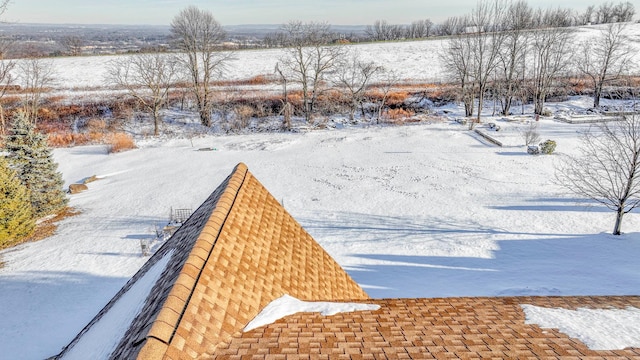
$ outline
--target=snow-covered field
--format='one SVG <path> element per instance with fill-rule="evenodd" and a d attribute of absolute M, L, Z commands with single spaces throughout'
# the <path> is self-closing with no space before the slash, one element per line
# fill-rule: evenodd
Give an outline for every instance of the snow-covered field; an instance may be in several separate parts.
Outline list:
<path fill-rule="evenodd" d="M 82 213 L 62 221 L 53 237 L 0 252 L 5 265 L 0 272 L 0 358 L 40 359 L 58 353 L 106 303 L 148 258 L 141 256 L 140 239 L 152 237 L 155 227 L 166 224 L 171 208 L 197 208 L 239 162 L 245 162 L 258 179 L 371 296 L 376 298 L 527 295 L 640 295 L 640 213 L 626 215 L 621 236 L 610 236 L 615 214 L 599 206 L 564 192 L 554 181 L 554 165 L 566 154 L 575 153 L 579 135 L 588 125 L 571 125 L 544 118 L 540 122 L 541 137 L 558 141 L 557 154 L 546 156 L 528 156 L 519 133 L 529 120 L 507 122 L 495 119 L 503 131 L 491 133 L 506 145 L 496 148 L 452 120 L 462 110 L 449 106 L 451 118 L 427 124 L 400 126 L 348 127 L 307 132 L 198 137 L 191 139 L 142 139 L 137 150 L 108 155 L 103 145 L 54 150 L 67 185 L 93 175 L 100 177 L 83 193 L 70 196 L 72 205 Z M 418 78 L 432 69 L 416 51 L 421 42 L 387 44 L 399 48 L 370 55 L 408 59 L 405 68 L 412 68 Z M 589 107 L 589 98 L 580 97 L 561 104 L 549 104 L 553 110 L 570 112 Z M 255 65 L 238 66 L 261 73 L 274 67 L 258 60 L 275 61 L 276 56 L 257 56 Z M 95 70 L 83 72 L 81 87 L 100 77 L 99 65 L 86 65 Z M 69 75 L 82 70 L 71 62 L 91 62 L 91 58 L 67 59 Z"/>

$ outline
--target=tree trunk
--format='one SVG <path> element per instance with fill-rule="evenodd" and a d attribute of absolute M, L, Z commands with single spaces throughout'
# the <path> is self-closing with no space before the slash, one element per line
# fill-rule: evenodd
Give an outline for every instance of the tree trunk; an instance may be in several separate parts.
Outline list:
<path fill-rule="evenodd" d="M 465 111 L 465 117 L 471 117 L 473 116 L 474 108 L 474 102 L 473 97 L 466 95 L 465 96 L 463 100 Z"/>
<path fill-rule="evenodd" d="M 154 130 L 154 136 L 158 136 L 159 134 L 159 111 L 157 106 L 154 106 L 153 111 Z"/>
<path fill-rule="evenodd" d="M 481 123 L 481 113 L 483 109 L 484 103 L 484 92 L 482 88 L 481 88 L 479 92 L 478 101 L 478 109 L 476 123 Z"/>
<path fill-rule="evenodd" d="M 211 113 L 208 108 L 200 108 L 199 111 L 199 115 L 201 122 L 202 125 L 206 127 L 211 127 L 212 123 L 211 118 Z"/>
<path fill-rule="evenodd" d="M 615 226 L 614 225 L 613 235 L 621 235 L 621 226 L 622 220 L 624 213 L 624 208 L 620 207 L 617 210 Z"/>
<path fill-rule="evenodd" d="M 602 83 L 595 85 L 594 94 L 594 98 L 593 96 L 594 103 L 593 107 L 595 108 L 599 108 L 600 104 L 600 100 L 602 92 L 603 87 Z"/>
<path fill-rule="evenodd" d="M 502 103 L 502 107 L 501 109 L 502 115 L 506 116 L 510 115 L 510 109 L 512 105 L 513 99 L 511 96 L 507 96 L 504 98 L 504 102 Z"/>
<path fill-rule="evenodd" d="M 535 97 L 534 102 L 534 114 L 538 115 L 542 115 L 544 107 L 544 97 L 543 95 L 539 95 Z"/>

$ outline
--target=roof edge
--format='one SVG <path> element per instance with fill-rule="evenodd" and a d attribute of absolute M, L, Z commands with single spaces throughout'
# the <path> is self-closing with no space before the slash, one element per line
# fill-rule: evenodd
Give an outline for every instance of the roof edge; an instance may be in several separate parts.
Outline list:
<path fill-rule="evenodd" d="M 176 332 L 192 297 L 199 279 L 204 269 L 204 265 L 210 256 L 222 229 L 248 173 L 248 167 L 243 163 L 239 163 L 232 173 L 228 185 L 225 189 L 195 243 L 192 252 L 188 257 L 173 286 L 163 307 L 153 322 L 147 335 L 145 343 L 140 351 L 140 354 L 156 354 L 161 347 L 158 343 L 163 343 L 165 351 Z M 194 273 L 194 268 L 199 270 Z"/>

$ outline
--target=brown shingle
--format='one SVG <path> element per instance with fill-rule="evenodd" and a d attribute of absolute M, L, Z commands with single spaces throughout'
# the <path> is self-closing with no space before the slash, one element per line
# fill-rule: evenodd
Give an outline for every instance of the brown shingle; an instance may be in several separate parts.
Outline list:
<path fill-rule="evenodd" d="M 440 359 L 457 358 L 465 359 L 486 358 L 519 358 L 604 359 L 612 356 L 627 359 L 640 359 L 640 349 L 629 349 L 612 351 L 592 351 L 579 340 L 570 338 L 555 329 L 542 329 L 535 325 L 527 325 L 521 304 L 570 309 L 583 308 L 640 307 L 640 296 L 621 296 L 617 297 L 526 297 L 490 298 L 403 299 L 369 300 L 365 302 L 381 305 L 381 309 L 374 311 L 362 311 L 323 317 L 316 313 L 301 313 L 289 316 L 274 324 L 236 335 L 225 348 L 230 349 L 241 347 L 245 340 L 258 338 L 270 344 L 269 354 L 276 353 L 297 343 L 304 343 L 303 337 L 314 339 L 320 345 L 322 354 L 334 354 L 349 351 L 367 359 L 384 358 Z M 249 347 L 247 355 L 255 354 L 256 347 Z M 300 352 L 305 351 L 306 347 L 298 347 Z M 462 318 L 468 323 L 460 326 Z M 295 324 L 298 326 L 282 326 L 287 324 Z"/>
<path fill-rule="evenodd" d="M 162 351 L 166 359 L 185 359 L 198 357 L 205 352 L 213 352 L 219 344 L 229 340 L 243 328 L 268 303 L 285 294 L 310 300 L 367 299 L 367 295 L 286 211 L 253 176 L 243 164 L 239 164 L 230 175 L 123 288 L 61 354 L 73 346 L 152 266 L 165 256 L 172 256 L 169 263 L 147 298 L 143 309 L 134 320 L 110 357 L 115 359 L 134 358 L 138 355 L 158 359 Z"/>

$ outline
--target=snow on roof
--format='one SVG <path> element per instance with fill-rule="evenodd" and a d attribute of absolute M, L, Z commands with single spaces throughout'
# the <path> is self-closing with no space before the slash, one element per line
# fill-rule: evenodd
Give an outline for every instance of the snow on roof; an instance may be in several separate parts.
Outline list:
<path fill-rule="evenodd" d="M 575 310 L 559 308 L 547 308 L 527 304 L 521 305 L 526 315 L 526 324 L 535 324 L 543 328 L 555 328 L 571 337 L 576 338 L 583 342 L 592 350 L 620 350 L 630 347 L 640 348 L 640 329 L 637 325 L 640 321 L 640 309 L 631 306 L 624 309 L 595 309 L 579 308 Z"/>
<path fill-rule="evenodd" d="M 296 359 L 303 357 L 323 356 L 331 358 L 386 359 L 440 359 L 449 358 L 470 359 L 491 358 L 498 359 L 519 358 L 570 359 L 585 358 L 604 359 L 615 358 L 640 359 L 640 348 L 628 347 L 621 350 L 593 350 L 586 346 L 583 342 L 556 329 L 544 329 L 534 324 L 527 323 L 522 305 L 531 304 L 551 310 L 555 308 L 570 309 L 627 309 L 640 307 L 640 296 L 604 296 L 552 297 L 529 296 L 525 297 L 487 297 L 400 299 L 369 299 L 362 302 L 381 306 L 378 310 L 367 310 L 339 313 L 332 316 L 326 316 L 311 312 L 299 312 L 277 321 L 234 336 L 231 341 L 218 347 L 210 359 L 271 358 Z M 626 337 L 637 337 L 637 332 L 626 327 Z M 626 313 L 622 312 L 614 316 L 619 319 Z M 599 324 L 583 324 L 585 328 Z"/>
<path fill-rule="evenodd" d="M 338 302 L 305 302 L 288 295 L 285 295 L 273 301 L 268 305 L 242 330 L 246 332 L 256 328 L 272 323 L 281 318 L 300 312 L 318 312 L 325 316 L 334 315 L 340 313 L 364 310 L 378 310 L 381 306 L 373 304 L 352 303 Z"/>
<path fill-rule="evenodd" d="M 120 341 L 123 335 L 126 331 L 129 325 L 140 312 L 151 290 L 165 269 L 174 252 L 171 251 L 166 254 L 157 262 L 116 301 L 110 311 L 100 318 L 79 340 L 64 356 L 63 359 L 68 360 L 77 359 L 82 360 L 90 358 L 95 360 L 106 359 Z"/>

